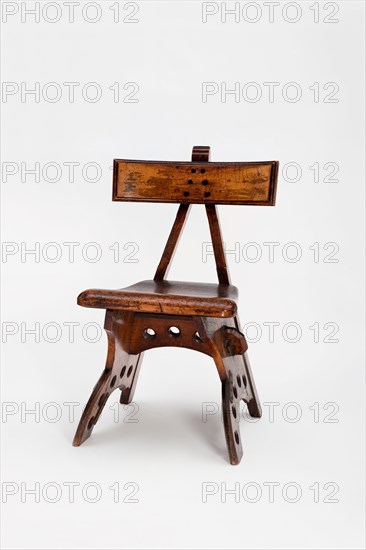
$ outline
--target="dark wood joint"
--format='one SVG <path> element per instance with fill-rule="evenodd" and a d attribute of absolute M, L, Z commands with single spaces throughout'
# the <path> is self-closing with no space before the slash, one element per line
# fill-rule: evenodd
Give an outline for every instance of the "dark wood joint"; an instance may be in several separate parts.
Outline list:
<path fill-rule="evenodd" d="M 224 337 L 224 346 L 227 354 L 231 356 L 236 355 L 242 355 L 247 351 L 248 347 L 245 337 L 240 331 L 235 328 L 225 326 L 222 330 L 224 334 L 223 339 Z"/>
<path fill-rule="evenodd" d="M 194 146 L 192 150 L 192 162 L 209 162 L 210 160 L 210 147 L 208 146 Z"/>

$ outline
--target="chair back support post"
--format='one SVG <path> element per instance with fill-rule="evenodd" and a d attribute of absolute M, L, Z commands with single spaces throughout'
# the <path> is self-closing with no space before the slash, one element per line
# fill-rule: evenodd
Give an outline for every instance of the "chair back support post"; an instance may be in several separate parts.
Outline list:
<path fill-rule="evenodd" d="M 190 210 L 192 204 L 180 204 L 175 221 L 173 225 L 156 272 L 154 278 L 155 281 L 163 280 L 167 276 L 171 264 Z M 205 205 L 209 225 L 211 238 L 213 247 L 216 267 L 219 283 L 229 285 L 230 281 L 222 240 L 220 226 L 217 211 L 215 205 Z M 210 156 L 210 147 L 206 146 L 194 146 L 192 152 L 192 162 L 209 162 Z"/>
<path fill-rule="evenodd" d="M 177 215 L 173 225 L 158 266 L 154 278 L 155 281 L 163 280 L 167 275 L 174 256 L 174 254 L 178 244 L 187 219 L 191 206 L 190 204 L 181 204 L 178 209 Z"/>
<path fill-rule="evenodd" d="M 114 160 L 113 201 L 176 202 L 180 203 L 179 208 L 154 277 L 154 281 L 161 281 L 166 278 L 188 216 L 192 204 L 204 204 L 208 221 L 219 283 L 223 285 L 230 285 L 230 277 L 225 254 L 216 204 L 275 205 L 278 168 L 278 161 L 235 163 L 210 163 L 210 146 L 193 146 L 191 163 L 118 160 Z"/>
<path fill-rule="evenodd" d="M 218 279 L 220 284 L 229 285 L 231 284 L 229 272 L 226 260 L 226 257 L 223 245 L 218 213 L 215 205 L 206 205 L 205 207 L 210 229 L 211 240 L 213 248 Z"/>

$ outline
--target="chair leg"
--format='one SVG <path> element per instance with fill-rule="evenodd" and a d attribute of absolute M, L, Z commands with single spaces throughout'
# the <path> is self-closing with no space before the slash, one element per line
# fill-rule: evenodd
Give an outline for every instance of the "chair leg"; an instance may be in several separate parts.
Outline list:
<path fill-rule="evenodd" d="M 226 442 L 231 464 L 239 464 L 243 453 L 240 435 L 239 423 L 240 417 L 240 399 L 248 405 L 249 414 L 254 417 L 261 417 L 261 409 L 251 370 L 247 352 L 247 344 L 239 329 L 239 319 L 216 320 L 206 318 L 202 320 L 207 333 L 213 344 L 211 354 L 218 370 L 222 385 L 222 408 Z"/>
<path fill-rule="evenodd" d="M 254 381 L 247 351 L 243 355 L 244 368 L 248 385 L 247 389 L 248 393 L 248 399 L 244 399 L 247 404 L 248 410 L 251 417 L 260 418 L 262 415 L 262 411 L 258 395 Z"/>
<path fill-rule="evenodd" d="M 262 412 L 251 371 L 247 351 L 242 354 L 229 357 L 225 361 L 228 374 L 228 378 L 222 382 L 222 399 L 223 417 L 226 441 L 231 464 L 238 464 L 243 454 L 241 442 L 239 425 L 240 413 L 240 400 L 243 400 L 247 405 L 249 413 L 251 417 L 262 417 Z"/>
<path fill-rule="evenodd" d="M 145 349 L 173 344 L 167 329 L 173 321 L 162 316 L 156 315 L 144 316 L 130 312 L 107 310 L 105 327 L 108 337 L 108 350 L 106 366 L 90 397 L 84 410 L 73 441 L 74 446 L 80 446 L 91 434 L 94 426 L 97 422 L 110 395 L 117 388 L 121 389 L 120 403 L 129 404 L 133 398 Z M 183 333 L 200 334 L 199 339 L 188 339 L 183 346 L 205 353 L 214 359 L 222 384 L 222 409 L 226 442 L 231 464 L 238 464 L 242 457 L 243 451 L 241 442 L 239 425 L 240 415 L 240 400 L 244 400 L 248 407 L 250 416 L 261 417 L 261 409 L 248 358 L 246 341 L 240 331 L 238 318 L 225 319 L 196 317 L 192 320 L 181 317 L 176 319 L 180 327 L 184 326 Z M 159 339 L 140 339 L 143 327 L 154 322 L 160 334 Z"/>
<path fill-rule="evenodd" d="M 142 361 L 144 353 L 143 352 L 136 355 L 131 355 L 128 359 L 128 363 L 126 367 L 126 374 L 125 372 L 126 383 L 121 389 L 120 404 L 129 404 L 133 399 L 137 383 Z"/>
<path fill-rule="evenodd" d="M 91 434 L 94 427 L 97 422 L 108 399 L 112 392 L 118 388 L 121 390 L 120 403 L 128 403 L 132 400 L 142 360 L 143 353 L 135 354 L 130 354 L 126 351 L 126 347 L 133 324 L 133 315 L 129 313 L 107 310 L 105 322 L 105 328 L 108 338 L 108 349 L 106 366 L 89 399 L 81 417 L 73 442 L 73 446 L 80 446 Z"/>
<path fill-rule="evenodd" d="M 223 320 L 218 319 L 202 318 L 202 322 L 204 326 L 206 333 L 211 342 L 210 356 L 214 359 L 221 381 L 222 387 L 222 412 L 226 443 L 230 461 L 234 465 L 239 464 L 243 453 L 241 442 L 239 425 L 240 413 L 240 402 L 241 394 L 238 393 L 236 376 L 240 365 L 232 354 L 238 352 L 231 347 L 236 347 L 235 334 L 233 334 L 235 327 L 228 327 Z M 227 333 L 231 331 L 230 335 Z"/>
<path fill-rule="evenodd" d="M 239 424 L 240 414 L 240 399 L 234 396 L 235 386 L 232 380 L 228 379 L 222 383 L 222 409 L 226 443 L 231 464 L 236 465 L 240 463 L 243 453 L 241 441 Z"/>
<path fill-rule="evenodd" d="M 89 399 L 81 417 L 73 442 L 73 446 L 80 446 L 85 440 L 89 438 L 111 393 L 118 387 L 119 381 L 117 381 L 117 377 L 114 373 L 113 369 L 106 369 L 103 372 L 94 389 Z"/>
<path fill-rule="evenodd" d="M 243 362 L 244 372 L 245 377 L 243 380 L 247 381 L 246 388 L 246 398 L 244 398 L 248 408 L 248 411 L 251 417 L 260 418 L 262 415 L 262 411 L 256 387 L 250 364 L 249 357 L 246 350 L 241 357 Z M 235 316 L 235 323 L 236 327 L 240 332 L 240 323 L 238 315 Z"/>

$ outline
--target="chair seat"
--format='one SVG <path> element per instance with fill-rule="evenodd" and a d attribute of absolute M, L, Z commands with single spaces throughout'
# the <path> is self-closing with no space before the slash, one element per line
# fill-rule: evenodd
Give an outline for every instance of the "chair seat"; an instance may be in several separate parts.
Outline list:
<path fill-rule="evenodd" d="M 85 307 L 119 310 L 127 310 L 145 313 L 159 313 L 177 315 L 193 315 L 213 317 L 233 317 L 237 311 L 238 290 L 235 286 L 221 284 L 166 281 L 145 280 L 125 288 L 117 290 L 89 289 L 83 292 L 78 296 L 78 304 Z"/>

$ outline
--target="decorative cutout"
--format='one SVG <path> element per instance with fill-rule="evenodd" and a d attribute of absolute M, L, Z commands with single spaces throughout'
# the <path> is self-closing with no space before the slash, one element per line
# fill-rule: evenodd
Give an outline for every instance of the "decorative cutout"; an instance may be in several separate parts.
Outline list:
<path fill-rule="evenodd" d="M 170 336 L 174 337 L 175 338 L 180 336 L 181 332 L 179 328 L 175 326 L 171 326 L 168 331 Z"/>
<path fill-rule="evenodd" d="M 156 334 L 154 330 L 155 329 L 149 328 L 145 328 L 143 332 L 144 337 L 147 339 L 151 339 L 155 338 Z"/>
<path fill-rule="evenodd" d="M 103 393 L 105 394 L 102 394 L 98 402 L 98 407 L 102 407 L 103 406 L 105 402 L 107 397 L 108 397 L 108 393 Z"/>

